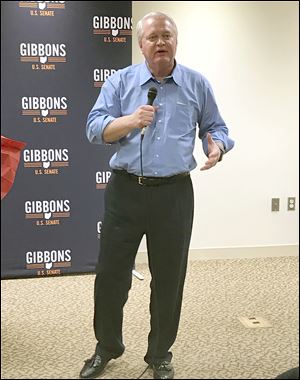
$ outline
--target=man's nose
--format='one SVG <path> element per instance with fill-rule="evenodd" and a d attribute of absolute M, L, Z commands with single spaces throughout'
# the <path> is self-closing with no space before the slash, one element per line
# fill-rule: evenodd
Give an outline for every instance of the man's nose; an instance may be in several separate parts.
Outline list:
<path fill-rule="evenodd" d="M 164 41 L 163 37 L 158 37 L 157 44 L 157 45 L 161 45 L 160 46 L 165 44 L 165 39 Z"/>

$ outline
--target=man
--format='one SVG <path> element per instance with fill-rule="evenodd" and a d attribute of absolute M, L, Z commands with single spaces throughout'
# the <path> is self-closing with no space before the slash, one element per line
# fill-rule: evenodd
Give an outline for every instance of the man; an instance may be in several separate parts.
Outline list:
<path fill-rule="evenodd" d="M 216 165 L 224 153 L 231 149 L 234 143 L 228 136 L 228 130 L 218 111 L 210 85 L 202 75 L 178 64 L 175 60 L 177 44 L 177 27 L 171 18 L 161 13 L 149 13 L 137 25 L 139 46 L 145 58 L 145 63 L 130 66 L 117 72 L 106 81 L 96 102 L 88 117 L 86 134 L 91 143 L 115 143 L 118 149 L 109 162 L 113 172 L 105 193 L 105 212 L 101 235 L 101 248 L 96 273 L 94 327 L 97 344 L 95 353 L 85 364 L 80 374 L 81 378 L 95 378 L 101 374 L 109 361 L 122 355 L 125 349 L 122 339 L 122 327 L 123 307 L 128 297 L 136 253 L 143 235 L 146 234 L 149 265 L 151 276 L 151 298 L 150 302 L 151 328 L 148 338 L 148 349 L 144 359 L 153 370 L 153 377 L 157 379 L 174 379 L 174 369 L 171 363 L 172 354 L 169 350 L 175 341 L 178 329 L 193 217 L 193 190 L 189 172 L 196 167 L 193 152 L 197 125 L 204 150 L 208 158 L 201 170 L 206 170 Z M 148 92 L 151 98 L 147 103 Z"/>

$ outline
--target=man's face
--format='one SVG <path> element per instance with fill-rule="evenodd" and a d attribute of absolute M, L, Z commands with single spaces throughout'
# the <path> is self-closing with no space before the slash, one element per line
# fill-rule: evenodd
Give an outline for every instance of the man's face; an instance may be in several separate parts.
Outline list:
<path fill-rule="evenodd" d="M 147 62 L 151 65 L 165 66 L 166 65 L 173 65 L 176 52 L 177 44 L 177 40 L 176 33 L 171 23 L 167 20 L 163 18 L 150 18 L 145 21 L 143 27 L 143 34 L 142 38 L 140 42 L 140 48 Z"/>

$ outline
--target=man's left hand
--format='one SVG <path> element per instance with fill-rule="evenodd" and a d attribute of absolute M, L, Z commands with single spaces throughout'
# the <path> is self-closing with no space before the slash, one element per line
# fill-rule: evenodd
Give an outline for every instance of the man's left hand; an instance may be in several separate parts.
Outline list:
<path fill-rule="evenodd" d="M 205 163 L 204 166 L 199 169 L 202 170 L 207 170 L 211 168 L 216 165 L 219 160 L 221 155 L 221 151 L 219 147 L 214 141 L 212 138 L 210 133 L 207 133 L 208 151 L 208 159 Z"/>

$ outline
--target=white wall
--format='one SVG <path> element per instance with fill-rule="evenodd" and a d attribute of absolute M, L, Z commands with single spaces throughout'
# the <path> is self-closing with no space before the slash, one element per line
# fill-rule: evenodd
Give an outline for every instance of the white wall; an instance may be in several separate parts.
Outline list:
<path fill-rule="evenodd" d="M 197 167 L 192 173 L 195 195 L 195 218 L 191 245 L 191 249 L 198 249 L 216 247 L 242 247 L 298 244 L 299 193 L 298 178 L 298 104 L 299 100 L 298 87 L 299 46 L 298 35 L 298 2 L 286 1 L 260 2 L 152 1 L 133 1 L 133 23 L 134 27 L 133 48 L 133 63 L 143 62 L 143 57 L 139 52 L 135 31 L 136 22 L 149 11 L 162 11 L 173 17 L 178 26 L 179 34 L 177 61 L 199 71 L 208 78 L 213 88 L 221 114 L 229 127 L 231 136 L 235 141 L 235 147 L 215 168 L 203 173 Z M 206 160 L 199 141 L 195 149 L 195 156 L 199 166 Z M 296 196 L 296 211 L 287 211 L 287 196 Z M 280 197 L 280 212 L 271 212 L 271 197 Z M 140 251 L 145 251 L 145 242 L 141 243 Z"/>

